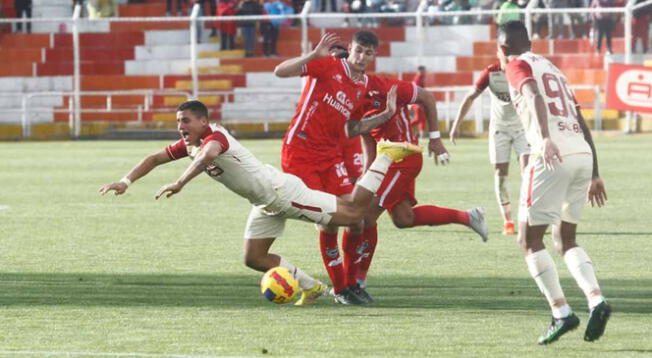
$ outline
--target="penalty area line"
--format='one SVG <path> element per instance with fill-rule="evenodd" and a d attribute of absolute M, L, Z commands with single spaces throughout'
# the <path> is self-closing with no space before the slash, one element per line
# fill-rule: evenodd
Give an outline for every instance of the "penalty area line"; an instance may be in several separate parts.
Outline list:
<path fill-rule="evenodd" d="M 60 351 L 0 351 L 0 356 L 32 355 L 38 355 L 51 357 L 53 356 L 72 357 L 76 356 L 95 357 L 132 357 L 155 358 L 244 358 L 255 357 L 253 356 L 226 356 L 204 355 L 178 354 L 152 353 L 122 352 L 94 352 L 74 351 L 70 352 Z"/>
<path fill-rule="evenodd" d="M 7 210 L 11 208 L 7 205 L 4 205 L 0 204 L 0 211 L 3 210 Z"/>

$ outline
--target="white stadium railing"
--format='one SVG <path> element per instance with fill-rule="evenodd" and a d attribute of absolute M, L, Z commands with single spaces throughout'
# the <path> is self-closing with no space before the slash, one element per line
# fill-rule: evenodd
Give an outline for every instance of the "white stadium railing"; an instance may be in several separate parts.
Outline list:
<path fill-rule="evenodd" d="M 320 19 L 343 19 L 356 21 L 362 19 L 397 18 L 409 19 L 415 25 L 417 33 L 417 62 L 422 65 L 425 60 L 425 32 L 432 19 L 456 18 L 461 16 L 478 18 L 498 15 L 502 11 L 477 9 L 466 11 L 429 11 L 426 0 L 421 1 L 415 12 L 361 13 L 311 13 L 311 2 L 307 0 L 301 13 L 289 15 L 233 16 L 200 16 L 200 5 L 195 4 L 189 16 L 173 17 L 121 17 L 90 19 L 80 17 L 81 11 L 80 5 L 76 5 L 71 18 L 62 18 L 0 19 L 0 24 L 52 23 L 63 24 L 72 30 L 73 44 L 73 91 L 62 91 L 27 93 L 14 93 L 0 92 L 0 99 L 4 97 L 21 96 L 21 109 L 6 109 L 2 112 L 20 113 L 24 136 L 30 136 L 30 114 L 44 109 L 31 106 L 30 101 L 35 97 L 62 95 L 70 96 L 74 100 L 68 102 L 68 108 L 53 110 L 57 112 L 66 111 L 70 116 L 70 133 L 72 137 L 79 137 L 81 128 L 81 114 L 100 111 L 96 109 L 81 109 L 81 97 L 88 95 L 104 95 L 108 97 L 129 94 L 142 94 L 146 97 L 158 93 L 185 95 L 189 98 L 195 98 L 204 94 L 232 94 L 232 92 L 207 92 L 199 90 L 199 74 L 197 62 L 197 49 L 199 24 L 208 21 L 213 22 L 245 20 L 298 19 L 302 31 L 301 52 L 306 53 L 311 47 L 308 37 L 309 23 L 319 23 Z M 79 34 L 83 28 L 89 28 L 94 23 L 109 22 L 174 22 L 187 21 L 190 37 L 189 65 L 192 81 L 191 92 L 186 92 L 159 90 L 90 92 L 81 90 L 80 57 L 80 49 Z M 624 21 L 625 39 L 631 39 L 633 10 L 652 4 L 652 0 L 635 5 L 635 0 L 628 0 L 625 6 L 603 9 L 579 8 L 563 9 L 537 9 L 527 8 L 509 11 L 509 13 L 520 13 L 531 33 L 534 14 L 576 14 L 607 13 L 623 15 Z M 447 100 L 442 105 L 446 109 L 445 119 L 450 120 L 453 109 L 450 92 L 466 88 L 432 87 L 431 92 L 445 92 Z M 624 63 L 631 63 L 632 59 L 631 41 L 627 40 L 624 44 Z M 127 110 L 112 108 L 110 105 L 102 111 L 118 113 Z M 588 86 L 597 92 L 596 106 L 600 106 L 600 88 Z M 549 51 L 554 54 L 554 40 L 549 39 Z M 550 33 L 554 31 L 550 15 L 548 17 Z M 145 102 L 139 111 L 151 110 Z M 631 121 L 626 121 L 626 132 L 632 128 Z M 54 34 L 50 35 L 51 48 L 54 44 Z M 601 129 L 598 125 L 600 119 L 596 118 L 596 129 Z"/>

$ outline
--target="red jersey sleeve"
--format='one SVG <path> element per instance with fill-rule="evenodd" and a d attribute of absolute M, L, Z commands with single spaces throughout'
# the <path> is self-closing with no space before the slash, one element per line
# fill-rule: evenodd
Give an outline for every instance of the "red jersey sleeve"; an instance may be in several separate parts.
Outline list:
<path fill-rule="evenodd" d="M 530 66 L 526 61 L 517 59 L 509 62 L 506 68 L 506 75 L 507 79 L 511 86 L 515 88 L 519 92 L 521 92 L 521 89 L 524 83 L 535 80 L 534 79 L 532 70 Z"/>
<path fill-rule="evenodd" d="M 165 150 L 168 156 L 171 160 L 175 160 L 188 156 L 188 154 L 186 146 L 183 140 L 178 140 L 178 141 L 166 147 Z"/>
<path fill-rule="evenodd" d="M 202 143 L 202 147 L 208 143 L 212 141 L 214 141 L 218 142 L 221 146 L 220 155 L 229 149 L 229 144 L 228 140 L 224 134 L 218 131 L 215 131 L 205 138 L 204 139 Z"/>
<path fill-rule="evenodd" d="M 301 76 L 321 77 L 321 76 L 334 66 L 341 66 L 340 61 L 342 60 L 329 56 L 329 57 L 317 59 L 311 61 L 304 65 L 303 64 Z"/>
<path fill-rule="evenodd" d="M 411 104 L 416 102 L 417 96 L 418 91 L 416 83 L 399 80 L 395 80 L 387 89 L 387 93 L 392 85 L 397 85 L 397 108 L 407 104 Z"/>

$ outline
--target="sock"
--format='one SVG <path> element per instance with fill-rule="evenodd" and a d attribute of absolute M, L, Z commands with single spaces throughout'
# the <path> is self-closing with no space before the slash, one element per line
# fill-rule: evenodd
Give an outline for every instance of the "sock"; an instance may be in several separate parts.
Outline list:
<path fill-rule="evenodd" d="M 316 284 L 315 280 L 300 269 L 289 262 L 283 257 L 280 257 L 280 261 L 279 266 L 287 268 L 293 275 L 298 281 L 300 288 L 304 290 L 312 288 Z"/>
<path fill-rule="evenodd" d="M 421 205 L 413 208 L 414 216 L 414 226 L 433 225 L 442 225 L 455 223 L 469 226 L 470 220 L 468 212 L 448 208 L 433 206 L 435 205 Z"/>
<path fill-rule="evenodd" d="M 498 203 L 505 222 L 511 222 L 511 219 L 507 220 L 511 217 L 511 211 L 509 207 L 510 201 L 507 182 L 507 176 L 495 175 L 494 181 L 495 187 L 495 192 Z"/>
<path fill-rule="evenodd" d="M 350 230 L 345 230 L 342 241 L 342 246 L 344 255 L 343 266 L 346 278 L 346 282 L 347 288 L 356 285 L 356 276 L 360 260 L 360 256 L 358 253 L 358 248 L 362 246 L 363 233 L 359 233 L 355 234 L 350 232 Z"/>
<path fill-rule="evenodd" d="M 591 260 L 584 250 L 580 247 L 575 247 L 565 252 L 564 256 L 564 260 L 570 272 L 579 286 L 583 291 L 589 302 L 589 309 L 604 301 L 603 295 L 596 295 L 596 292 L 600 292 L 600 288 L 597 280 Z"/>
<path fill-rule="evenodd" d="M 528 255 L 525 259 L 530 273 L 537 284 L 540 290 L 545 296 L 551 308 L 553 307 L 554 302 L 565 297 L 561 287 L 557 270 L 554 262 L 551 256 L 547 250 L 544 249 Z M 566 316 L 564 316 L 554 318 L 561 318 Z M 559 311 L 557 314 L 561 314 Z"/>
<path fill-rule="evenodd" d="M 363 234 L 364 241 L 358 250 L 360 261 L 358 265 L 358 270 L 356 276 L 356 281 L 362 288 L 366 287 L 366 280 L 368 271 L 373 258 L 378 239 L 377 230 L 377 224 L 364 229 Z"/>
<path fill-rule="evenodd" d="M 386 174 L 389 167 L 393 162 L 391 158 L 384 154 L 377 157 L 364 174 L 357 182 L 356 184 L 368 190 L 373 193 L 376 193 L 384 179 Z"/>
<path fill-rule="evenodd" d="M 567 317 L 572 313 L 572 311 L 569 305 L 567 304 L 566 304 L 558 308 L 554 307 L 551 309 L 553 317 L 558 319 L 562 318 Z"/>
<path fill-rule="evenodd" d="M 337 294 L 342 292 L 346 287 L 345 276 L 342 263 L 342 258 L 340 255 L 337 239 L 337 233 L 331 234 L 320 230 L 320 249 L 323 261 L 333 287 L 334 292 Z"/>

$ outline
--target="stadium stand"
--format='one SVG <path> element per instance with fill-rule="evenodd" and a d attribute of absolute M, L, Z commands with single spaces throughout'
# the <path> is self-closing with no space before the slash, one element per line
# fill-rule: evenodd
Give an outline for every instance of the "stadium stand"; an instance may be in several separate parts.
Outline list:
<path fill-rule="evenodd" d="M 82 95 L 82 135 L 101 135 L 108 129 L 128 126 L 146 128 L 175 128 L 174 108 L 192 94 L 189 22 L 185 19 L 177 21 L 82 21 L 80 27 L 81 91 L 94 93 Z M 280 57 L 262 57 L 262 46 L 256 46 L 256 57 L 244 58 L 241 41 L 236 38 L 236 50 L 220 51 L 219 38 L 208 36 L 212 22 L 202 22 L 205 31 L 201 31 L 197 63 L 200 97 L 210 108 L 213 120 L 220 120 L 239 134 L 255 131 L 283 131 L 293 114 L 301 86 L 301 79 L 278 79 L 273 74 L 274 67 L 283 60 L 301 54 L 301 29 L 297 27 L 281 27 L 277 51 Z M 20 137 L 25 94 L 36 92 L 52 92 L 29 98 L 27 120 L 33 124 L 32 136 L 68 135 L 65 128 L 71 119 L 73 80 L 73 40 L 68 22 L 35 22 L 32 34 L 11 34 L 6 26 L 0 37 L 0 121 L 0 139 Z M 423 61 L 429 72 L 425 82 L 429 88 L 470 86 L 484 67 L 495 61 L 495 26 L 486 25 L 446 25 L 425 27 Z M 553 54 L 548 57 L 567 74 L 572 85 L 604 86 L 606 78 L 604 56 L 596 54 L 588 39 L 535 40 L 534 51 Z M 419 63 L 418 56 L 420 37 L 415 26 L 382 26 L 373 28 L 382 41 L 373 71 L 389 76 L 411 80 Z M 149 0 L 145 3 L 121 4 L 118 11 L 121 17 L 165 16 L 165 1 Z M 67 0 L 39 0 L 34 3 L 34 17 L 70 17 L 72 10 Z M 459 89 L 452 93 L 436 92 L 444 129 L 464 92 Z M 596 93 L 589 88 L 577 90 L 577 96 L 589 121 L 595 117 Z M 335 32 L 347 41 L 358 28 L 323 28 L 309 27 L 308 40 L 315 45 L 324 31 Z M 622 129 L 618 111 L 600 110 L 604 129 Z M 624 50 L 622 23 L 615 32 L 614 52 L 621 55 Z M 4 14 L 11 16 L 13 1 L 3 0 Z M 462 128 L 467 132 L 478 132 L 472 120 Z"/>

